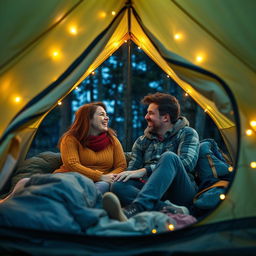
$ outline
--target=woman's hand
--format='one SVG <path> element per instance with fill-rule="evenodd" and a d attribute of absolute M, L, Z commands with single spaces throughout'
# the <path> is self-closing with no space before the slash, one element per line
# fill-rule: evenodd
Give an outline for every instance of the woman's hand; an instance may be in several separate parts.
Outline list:
<path fill-rule="evenodd" d="M 125 171 L 118 174 L 116 176 L 114 180 L 115 181 L 121 181 L 125 182 L 132 178 L 141 178 L 146 174 L 146 170 L 145 168 L 141 168 L 141 169 L 130 171 Z"/>
<path fill-rule="evenodd" d="M 115 178 L 117 175 L 118 174 L 105 174 L 107 175 L 102 175 L 100 179 L 102 181 L 110 183 L 114 182 Z"/>

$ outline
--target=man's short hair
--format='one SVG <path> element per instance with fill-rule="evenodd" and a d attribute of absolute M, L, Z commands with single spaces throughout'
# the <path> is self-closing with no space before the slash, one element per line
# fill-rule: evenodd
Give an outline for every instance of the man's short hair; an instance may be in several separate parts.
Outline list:
<path fill-rule="evenodd" d="M 148 105 L 152 103 L 154 103 L 158 105 L 159 112 L 161 116 L 167 114 L 169 114 L 171 122 L 171 123 L 175 123 L 178 119 L 180 115 L 180 105 L 176 97 L 170 94 L 162 93 L 157 92 L 157 93 L 146 95 L 141 101 L 143 104 Z"/>

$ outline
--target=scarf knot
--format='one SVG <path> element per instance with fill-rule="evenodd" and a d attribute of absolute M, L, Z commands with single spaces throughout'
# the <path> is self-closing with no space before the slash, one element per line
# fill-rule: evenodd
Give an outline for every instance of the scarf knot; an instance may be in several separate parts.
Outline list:
<path fill-rule="evenodd" d="M 96 152 L 100 151 L 104 149 L 110 144 L 111 144 L 111 141 L 107 134 L 105 132 L 101 134 L 96 136 L 91 136 L 93 135 L 88 136 L 87 147 Z"/>

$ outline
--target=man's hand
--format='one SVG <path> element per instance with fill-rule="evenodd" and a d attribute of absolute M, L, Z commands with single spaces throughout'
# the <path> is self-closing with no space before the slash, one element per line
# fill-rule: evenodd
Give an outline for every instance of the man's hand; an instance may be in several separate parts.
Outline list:
<path fill-rule="evenodd" d="M 146 174 L 146 170 L 145 168 L 141 168 L 141 169 L 130 171 L 125 171 L 118 174 L 116 176 L 114 180 L 115 181 L 121 181 L 125 182 L 132 178 L 141 178 Z"/>
<path fill-rule="evenodd" d="M 105 174 L 107 175 L 102 175 L 100 179 L 102 181 L 104 181 L 110 183 L 114 182 L 115 178 L 116 178 L 117 174 Z"/>

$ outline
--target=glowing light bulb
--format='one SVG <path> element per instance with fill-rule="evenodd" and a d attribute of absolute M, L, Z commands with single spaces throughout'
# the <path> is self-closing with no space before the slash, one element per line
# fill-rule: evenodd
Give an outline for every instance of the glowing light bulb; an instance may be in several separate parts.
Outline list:
<path fill-rule="evenodd" d="M 199 64 L 200 63 L 203 61 L 203 57 L 201 55 L 197 55 L 199 56 L 196 56 L 196 60 Z"/>
<path fill-rule="evenodd" d="M 186 97 L 190 96 L 189 95 L 187 92 L 183 95 Z"/>
<path fill-rule="evenodd" d="M 127 40 L 123 41 L 126 43 L 127 43 Z"/>
<path fill-rule="evenodd" d="M 54 50 L 51 52 L 51 56 L 53 60 L 57 60 L 61 58 L 61 54 L 59 50 Z"/>
<path fill-rule="evenodd" d="M 90 73 L 93 75 L 95 75 L 95 72 L 93 71 Z"/>
<path fill-rule="evenodd" d="M 113 11 L 111 13 L 113 16 L 117 14 L 115 13 L 117 12 Z"/>
<path fill-rule="evenodd" d="M 167 75 L 167 79 L 168 78 L 171 76 Z"/>
<path fill-rule="evenodd" d="M 62 102 L 60 101 L 58 101 L 58 105 L 62 105 Z"/>
<path fill-rule="evenodd" d="M 98 17 L 102 19 L 106 17 L 107 13 L 106 15 L 106 12 L 102 11 L 98 13 Z"/>
<path fill-rule="evenodd" d="M 256 121 L 254 120 L 253 119 L 250 123 L 250 124 L 252 127 L 256 127 Z"/>
<path fill-rule="evenodd" d="M 253 132 L 251 129 L 247 129 L 246 131 L 246 135 L 249 136 L 251 136 Z"/>
<path fill-rule="evenodd" d="M 70 26 L 69 29 L 70 34 L 75 35 L 77 34 L 77 28 L 74 26 Z"/>
<path fill-rule="evenodd" d="M 173 224 L 169 224 L 168 227 L 170 231 L 173 231 L 175 228 Z"/>
<path fill-rule="evenodd" d="M 79 90 L 79 87 L 74 88 L 77 90 Z"/>
<path fill-rule="evenodd" d="M 158 232 L 157 231 L 156 229 L 152 229 L 152 233 L 154 234 Z"/>
<path fill-rule="evenodd" d="M 139 51 L 141 48 L 139 45 L 138 47 Z"/>
<path fill-rule="evenodd" d="M 220 199 L 223 200 L 226 198 L 225 194 L 220 194 Z"/>
<path fill-rule="evenodd" d="M 204 108 L 204 112 L 207 113 L 208 111 L 207 107 L 205 110 Z"/>
<path fill-rule="evenodd" d="M 174 36 L 175 41 L 176 40 L 178 40 L 182 39 L 182 34 L 178 33 L 177 32 Z"/>
<path fill-rule="evenodd" d="M 256 162 L 251 162 L 250 164 L 251 168 L 256 168 Z"/>
<path fill-rule="evenodd" d="M 233 167 L 231 166 L 229 166 L 228 169 L 229 172 L 232 172 L 233 171 Z"/>
<path fill-rule="evenodd" d="M 17 104 L 18 103 L 21 101 L 21 97 L 17 96 L 14 98 L 14 100 Z"/>

